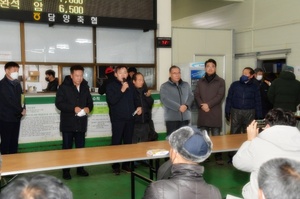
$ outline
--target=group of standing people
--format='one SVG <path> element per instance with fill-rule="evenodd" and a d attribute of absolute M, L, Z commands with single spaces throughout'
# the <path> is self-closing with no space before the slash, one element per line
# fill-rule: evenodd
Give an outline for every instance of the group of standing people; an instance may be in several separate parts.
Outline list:
<path fill-rule="evenodd" d="M 247 199 L 260 198 L 271 195 L 278 197 L 292 195 L 299 193 L 293 184 L 284 179 L 280 178 L 280 173 L 276 176 L 280 182 L 273 184 L 262 178 L 274 179 L 271 173 L 264 168 L 260 169 L 263 176 L 259 178 L 260 182 L 258 184 L 258 172 L 261 166 L 270 168 L 270 163 L 263 165 L 268 160 L 276 163 L 272 168 L 276 172 L 280 170 L 284 161 L 291 165 L 290 170 L 299 169 L 300 141 L 300 133 L 296 126 L 296 120 L 294 114 L 296 107 L 300 102 L 300 83 L 291 71 L 282 71 L 277 79 L 269 75 L 264 75 L 261 69 L 253 70 L 250 66 L 242 70 L 242 75 L 239 80 L 234 82 L 230 85 L 225 103 L 225 117 L 230 123 L 230 134 L 247 133 L 248 139 L 236 153 L 229 153 L 229 162 L 239 169 L 251 173 L 250 181 L 243 189 L 243 197 Z M 205 193 L 205 198 L 219 198 L 218 191 L 213 187 L 208 187 L 206 183 L 198 184 L 203 178 L 196 173 L 196 167 L 190 172 L 189 164 L 194 165 L 195 161 L 190 157 L 201 156 L 197 153 L 203 149 L 199 141 L 191 141 L 183 136 L 190 119 L 190 108 L 194 98 L 198 107 L 198 117 L 197 126 L 201 133 L 209 132 L 213 135 L 220 135 L 222 124 L 222 104 L 225 94 L 225 81 L 216 74 L 217 63 L 212 59 L 205 61 L 205 76 L 198 81 L 193 94 L 189 85 L 180 78 L 180 67 L 172 66 L 169 71 L 169 80 L 161 86 L 160 95 L 164 110 L 167 133 L 171 147 L 170 152 L 170 161 L 162 165 L 160 173 L 167 178 L 149 185 L 145 193 L 145 198 L 178 198 L 181 194 L 188 193 L 199 196 Z M 272 193 L 272 186 L 281 191 L 284 182 L 292 189 L 290 194 L 280 192 Z M 257 120 L 264 119 L 266 125 L 260 135 Z M 224 164 L 221 154 L 215 154 L 216 164 Z M 187 144 L 181 144 L 187 140 L 191 143 L 198 144 L 198 150 Z M 292 173 L 285 174 L 298 185 L 299 183 Z M 180 132 L 182 136 L 173 144 L 173 137 Z M 197 188 L 192 191 L 189 182 L 197 184 Z M 272 158 L 284 158 L 292 159 L 277 160 Z"/>
<path fill-rule="evenodd" d="M 263 71 L 247 67 L 242 70 L 242 75 L 239 80 L 231 83 L 225 103 L 225 117 L 231 124 L 230 134 L 247 133 L 248 139 L 234 156 L 232 155 L 234 166 L 245 171 L 252 172 L 250 183 L 246 185 L 243 191 L 244 198 L 252 198 L 256 196 L 258 191 L 257 174 L 259 168 L 265 160 L 278 157 L 277 154 L 284 154 L 293 159 L 299 154 L 299 131 L 295 126 L 295 119 L 292 112 L 300 102 L 300 82 L 296 80 L 295 75 L 290 71 L 282 71 L 276 80 L 262 79 Z M 210 155 L 212 145 L 206 135 L 210 132 L 212 136 L 220 135 L 222 126 L 222 105 L 225 95 L 225 81 L 216 74 L 217 62 L 212 59 L 205 61 L 205 76 L 198 80 L 194 93 L 189 84 L 181 79 L 181 69 L 177 66 L 170 66 L 169 71 L 169 79 L 160 86 L 160 98 L 164 108 L 164 113 L 167 135 L 171 146 L 170 155 L 173 165 L 171 173 L 176 176 L 184 170 L 188 171 L 192 169 L 195 173 L 192 178 L 202 178 L 203 169 L 194 165 L 205 160 Z M 105 74 L 109 76 L 104 89 L 99 89 L 99 93 L 105 93 L 108 106 L 112 130 L 112 145 L 128 144 L 148 141 L 150 133 L 153 129 L 153 124 L 151 112 L 153 101 L 150 91 L 145 84 L 144 76 L 132 68 L 128 70 L 126 66 L 118 66 L 113 69 L 109 67 L 105 70 Z M 87 130 L 88 114 L 93 110 L 93 102 L 87 81 L 83 79 L 84 67 L 77 65 L 70 67 L 70 75 L 66 76 L 63 82 L 57 90 L 55 104 L 60 111 L 60 130 L 62 134 L 62 149 L 71 149 L 74 141 L 76 148 L 83 148 L 85 144 L 85 138 Z M 18 148 L 18 141 L 21 118 L 27 113 L 21 87 L 18 77 L 19 65 L 14 62 L 8 62 L 5 66 L 5 76 L 0 82 L 0 120 L 1 150 L 2 154 L 16 153 Z M 197 129 L 188 127 L 191 119 L 191 108 L 195 100 L 198 110 Z M 130 172 L 129 162 L 112 164 L 113 171 L 116 175 L 120 174 L 121 169 Z M 259 136 L 256 119 L 263 119 L 264 117 L 267 125 L 265 129 Z M 216 199 L 220 197 L 218 190 L 201 181 L 202 188 L 209 188 L 213 191 L 204 193 L 215 195 Z M 87 176 L 90 174 L 82 167 L 77 167 L 77 174 L 81 176 Z M 63 169 L 63 178 L 67 180 L 71 179 L 70 169 Z M 215 157 L 217 164 L 224 164 L 221 154 L 217 153 Z M 149 196 L 154 197 L 150 189 L 156 189 L 153 183 L 146 192 Z M 182 176 L 187 179 L 192 177 L 183 171 Z M 50 76 L 56 76 L 51 73 L 46 77 L 50 82 Z M 285 136 L 282 131 L 289 132 Z M 262 152 L 259 146 L 264 146 Z M 262 158 L 256 162 L 257 157 Z"/>
<path fill-rule="evenodd" d="M 105 91 L 109 108 L 109 112 L 112 128 L 112 145 L 137 143 L 143 141 L 148 141 L 150 133 L 155 131 L 151 115 L 151 111 L 154 100 L 151 96 L 151 92 L 145 84 L 144 78 L 143 74 L 131 69 L 135 73 L 130 76 L 125 66 L 118 66 L 114 69 L 108 67 L 105 74 L 110 76 L 109 81 L 105 87 Z M 55 105 L 60 112 L 60 124 L 59 129 L 62 135 L 62 149 L 71 149 L 74 143 L 76 148 L 81 148 L 85 147 L 85 139 L 87 130 L 88 118 L 88 114 L 93 110 L 93 102 L 88 83 L 84 78 L 84 67 L 80 65 L 75 65 L 70 67 L 70 75 L 67 75 L 61 85 L 58 88 L 58 81 L 53 70 L 47 70 L 45 73 L 46 77 L 45 80 L 49 82 L 45 91 L 56 91 Z M 2 97 L 0 99 L 0 120 L 1 154 L 10 154 L 17 153 L 21 119 L 26 113 L 25 101 L 20 82 L 18 78 L 19 65 L 14 62 L 9 62 L 4 66 L 5 72 L 5 76 L 0 82 L 0 92 Z M 89 176 L 89 173 L 82 167 L 77 167 L 77 175 L 84 176 Z M 71 179 L 70 169 L 63 169 L 63 173 L 62 177 L 67 180 Z M 120 175 L 120 164 L 113 164 L 113 170 L 116 175 Z M 123 163 L 122 169 L 130 172 L 129 163 Z"/>
<path fill-rule="evenodd" d="M 153 103 L 151 93 L 145 86 L 144 77 L 141 73 L 137 72 L 130 77 L 126 66 L 116 66 L 114 69 L 109 67 L 105 70 L 106 75 L 110 77 L 104 85 L 106 87 L 99 89 L 99 93 L 104 91 L 109 109 L 109 115 L 111 123 L 112 133 L 111 144 L 115 145 L 136 143 L 148 140 L 150 129 L 149 123 L 151 119 L 151 111 Z M 87 81 L 83 79 L 84 69 L 81 65 L 75 65 L 70 68 L 70 75 L 65 77 L 56 94 L 55 106 L 61 111 L 60 120 L 60 129 L 63 139 L 63 149 L 71 149 L 74 141 L 76 149 L 85 147 L 85 138 L 87 130 L 87 117 L 93 108 L 93 102 Z M 127 172 L 132 172 L 128 161 L 123 163 L 115 163 L 112 165 L 113 171 L 116 175 L 120 175 L 121 169 Z M 81 176 L 89 176 L 89 173 L 82 167 L 77 167 L 77 174 Z M 67 180 L 71 179 L 70 169 L 63 169 L 63 178 Z"/>
<path fill-rule="evenodd" d="M 225 81 L 215 73 L 217 65 L 216 60 L 210 59 L 205 62 L 205 76 L 198 81 L 194 93 L 193 92 L 189 84 L 181 79 L 181 69 L 177 66 L 171 66 L 169 70 L 169 80 L 163 84 L 160 89 L 160 99 L 164 108 L 164 113 L 167 135 L 168 136 L 174 131 L 184 126 L 189 125 L 191 118 L 191 108 L 195 98 L 198 108 L 198 118 L 197 125 L 201 130 L 205 130 L 213 135 L 220 135 L 222 124 L 222 101 L 225 95 Z M 215 156 L 217 163 L 222 164 L 222 157 L 220 153 Z"/>
<path fill-rule="evenodd" d="M 133 67 L 128 68 L 125 66 L 117 66 L 113 69 L 109 67 L 105 70 L 105 72 L 108 78 L 103 84 L 101 89 L 99 89 L 99 93 L 102 94 L 106 93 L 106 98 L 109 109 L 109 113 L 112 130 L 112 145 L 128 144 L 149 141 L 151 132 L 155 131 L 154 128 L 151 111 L 154 101 L 151 96 L 151 92 L 146 86 L 143 74 L 139 72 Z M 121 169 L 127 172 L 131 172 L 129 162 L 123 162 L 121 167 L 121 163 L 114 163 L 112 166 L 114 175 L 120 175 Z"/>

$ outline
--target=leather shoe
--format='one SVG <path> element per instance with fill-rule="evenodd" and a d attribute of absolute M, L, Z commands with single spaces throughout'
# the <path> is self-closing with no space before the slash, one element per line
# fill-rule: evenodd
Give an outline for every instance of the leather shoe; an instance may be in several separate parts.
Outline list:
<path fill-rule="evenodd" d="M 63 179 L 67 180 L 71 180 L 72 177 L 71 176 L 69 172 L 63 172 L 63 177 L 62 175 Z"/>
<path fill-rule="evenodd" d="M 79 170 L 77 170 L 77 175 L 86 177 L 89 176 L 89 173 L 83 169 Z"/>
<path fill-rule="evenodd" d="M 113 168 L 113 173 L 116 175 L 120 175 L 120 169 L 118 168 L 114 169 Z"/>

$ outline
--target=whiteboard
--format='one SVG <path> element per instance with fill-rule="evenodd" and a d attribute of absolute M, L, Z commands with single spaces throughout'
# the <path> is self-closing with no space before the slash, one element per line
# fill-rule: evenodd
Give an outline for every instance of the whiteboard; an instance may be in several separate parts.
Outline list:
<path fill-rule="evenodd" d="M 0 53 L 0 61 L 13 61 L 17 62 L 21 61 L 21 53 L 20 34 L 20 27 L 19 23 L 15 22 L 5 22 L 1 21 L 0 26 Z"/>
<path fill-rule="evenodd" d="M 116 29 L 112 28 L 97 28 L 96 32 L 97 42 L 97 63 L 134 63 L 153 64 L 155 63 L 154 48 L 154 31 L 152 30 L 144 32 L 143 30 Z"/>
<path fill-rule="evenodd" d="M 46 24 L 41 24 L 25 23 L 25 53 L 27 62 L 52 62 L 75 63 L 93 63 L 93 52 L 92 27 L 79 27 L 71 26 L 55 25 L 50 27 Z"/>

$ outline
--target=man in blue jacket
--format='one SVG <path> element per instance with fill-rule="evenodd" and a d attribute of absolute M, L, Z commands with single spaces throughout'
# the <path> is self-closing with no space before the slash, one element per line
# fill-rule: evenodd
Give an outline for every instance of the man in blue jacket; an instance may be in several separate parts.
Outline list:
<path fill-rule="evenodd" d="M 226 99 L 225 112 L 227 121 L 230 121 L 231 127 L 230 133 L 235 134 L 242 133 L 242 132 L 246 133 L 246 129 L 249 124 L 255 119 L 261 119 L 262 115 L 261 100 L 259 88 L 253 81 L 254 71 L 251 67 L 247 67 L 243 69 L 242 75 L 239 80 L 232 83 L 228 91 L 228 94 Z"/>
<path fill-rule="evenodd" d="M 88 114 L 92 111 L 93 107 L 93 101 L 89 89 L 87 82 L 83 79 L 84 69 L 81 65 L 75 65 L 70 68 L 71 76 L 66 76 L 63 82 L 60 86 L 56 94 L 56 99 L 55 104 L 57 108 L 61 111 L 60 118 L 60 131 L 62 132 L 63 142 L 62 149 L 71 149 L 73 145 L 73 140 L 74 140 L 76 148 L 84 148 L 85 144 L 85 136 L 87 129 L 88 117 L 87 119 Z M 70 169 L 63 169 L 63 178 L 67 180 L 71 180 Z M 77 174 L 81 176 L 88 176 L 89 174 L 81 167 L 77 167 Z"/>

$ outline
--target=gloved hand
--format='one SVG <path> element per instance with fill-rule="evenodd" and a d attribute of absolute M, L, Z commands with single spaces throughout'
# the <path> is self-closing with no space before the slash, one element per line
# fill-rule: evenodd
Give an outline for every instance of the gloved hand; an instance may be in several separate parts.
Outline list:
<path fill-rule="evenodd" d="M 230 120 L 230 113 L 226 113 L 225 116 L 225 117 L 228 123 Z"/>

